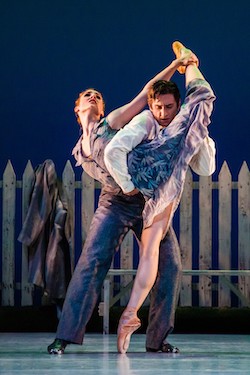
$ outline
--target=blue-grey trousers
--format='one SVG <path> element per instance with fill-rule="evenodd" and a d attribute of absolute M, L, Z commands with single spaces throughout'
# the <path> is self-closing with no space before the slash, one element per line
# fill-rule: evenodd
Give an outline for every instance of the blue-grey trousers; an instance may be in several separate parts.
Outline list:
<path fill-rule="evenodd" d="M 114 255 L 128 231 L 132 229 L 139 240 L 142 228 L 142 211 L 145 203 L 142 195 L 128 196 L 121 194 L 117 195 L 103 191 L 100 197 L 98 207 L 95 213 L 81 254 L 72 277 L 67 293 L 57 331 L 56 337 L 77 344 L 82 344 L 87 323 L 90 319 L 97 302 L 106 275 L 110 267 Z M 175 312 L 179 293 L 181 274 L 181 266 L 179 246 L 174 232 L 172 227 L 161 244 L 160 249 L 159 268 L 157 279 L 151 293 L 150 301 L 149 321 L 147 330 L 146 347 L 156 350 L 160 348 L 162 342 L 173 329 Z"/>

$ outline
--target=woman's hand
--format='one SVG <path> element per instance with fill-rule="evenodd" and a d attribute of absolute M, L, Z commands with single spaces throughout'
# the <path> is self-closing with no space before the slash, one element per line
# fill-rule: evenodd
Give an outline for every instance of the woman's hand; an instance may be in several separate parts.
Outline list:
<path fill-rule="evenodd" d="M 134 189 L 130 192 L 124 194 L 131 196 L 137 195 L 140 191 L 136 188 Z"/>

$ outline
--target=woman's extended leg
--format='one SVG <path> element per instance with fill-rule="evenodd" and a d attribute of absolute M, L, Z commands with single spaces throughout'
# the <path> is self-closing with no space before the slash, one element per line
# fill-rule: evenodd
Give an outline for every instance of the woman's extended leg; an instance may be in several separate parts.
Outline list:
<path fill-rule="evenodd" d="M 140 327 L 141 323 L 137 316 L 137 312 L 145 300 L 153 286 L 157 275 L 159 255 L 159 246 L 162 239 L 166 233 L 169 226 L 173 203 L 171 203 L 163 212 L 155 217 L 152 225 L 143 230 L 139 246 L 140 248 L 140 258 L 137 272 L 129 301 L 127 306 L 120 319 L 118 329 L 117 348 L 120 353 L 125 353 L 129 346 L 131 334 Z"/>
<path fill-rule="evenodd" d="M 187 66 L 181 66 L 177 69 L 181 74 L 185 73 L 186 87 L 192 79 L 205 79 L 201 72 L 198 68 L 198 58 L 197 61 L 191 62 L 187 59 Z M 186 55 L 188 51 L 191 51 L 185 47 L 181 42 L 177 41 L 173 43 L 172 47 L 174 52 L 176 56 L 176 58 L 180 58 Z M 196 56 L 193 54 L 195 61 Z"/>
<path fill-rule="evenodd" d="M 140 327 L 140 322 L 137 316 L 137 312 L 153 286 L 157 275 L 159 256 L 159 246 L 164 234 L 166 233 L 172 213 L 173 203 L 171 203 L 162 214 L 155 216 L 152 224 L 148 227 L 143 231 L 140 247 L 140 261 L 131 296 L 127 307 L 121 317 L 118 328 L 118 351 L 122 353 L 126 352 L 128 348 L 131 335 L 134 331 Z M 189 86 L 191 81 L 196 80 L 204 80 L 204 77 L 198 68 L 196 63 L 190 62 L 185 68 L 186 86 Z M 180 122 L 185 121 L 184 114 L 189 115 L 188 110 L 202 99 L 206 99 L 204 93 L 203 96 L 197 96 L 196 101 L 189 99 L 189 101 L 192 105 L 186 106 L 186 113 L 182 113 L 176 121 L 176 123 L 172 123 L 172 128 Z M 202 131 L 209 123 L 209 110 L 204 111 L 207 116 L 202 118 L 202 123 L 196 123 L 199 132 L 200 130 L 199 126 L 202 125 Z M 211 102 L 214 98 L 212 91 L 207 88 L 207 94 L 211 109 Z M 177 52 L 181 54 L 187 49 L 181 43 Z M 182 166 L 184 173 L 178 178 L 182 178 L 180 185 L 183 183 L 185 170 Z M 188 117 L 188 121 L 192 124 L 193 118 Z M 198 143 L 198 137 L 192 140 Z M 145 208 L 144 210 L 144 219 L 147 220 L 147 216 L 145 216 Z M 152 147 L 152 141 L 148 146 Z M 191 142 L 190 149 L 192 145 L 194 150 L 194 146 Z M 203 87 L 208 87 L 205 85 L 200 85 Z M 202 135 L 200 137 L 202 140 Z M 157 150 L 159 153 L 159 148 Z"/>

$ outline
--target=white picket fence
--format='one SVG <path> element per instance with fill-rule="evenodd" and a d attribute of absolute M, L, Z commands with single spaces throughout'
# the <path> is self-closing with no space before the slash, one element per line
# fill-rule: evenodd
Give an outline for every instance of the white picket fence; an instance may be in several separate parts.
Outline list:
<path fill-rule="evenodd" d="M 180 205 L 175 218 L 181 251 L 183 270 L 183 278 L 179 304 L 183 306 L 191 306 L 195 305 L 223 307 L 235 305 L 239 306 L 250 306 L 250 175 L 247 163 L 243 162 L 236 182 L 232 181 L 231 174 L 228 165 L 224 162 L 218 176 L 218 181 L 213 181 L 211 177 L 200 177 L 198 181 L 194 180 L 191 171 L 188 171 Z M 27 211 L 29 197 L 34 171 L 30 161 L 27 164 L 21 180 L 17 180 L 12 164 L 8 160 L 0 186 L 2 193 L 2 245 L 1 254 L 2 258 L 1 267 L 1 306 L 16 306 L 16 291 L 21 295 L 20 301 L 21 306 L 32 305 L 33 301 L 33 286 L 28 281 L 28 252 L 24 245 L 21 249 L 21 259 L 17 251 L 17 238 Z M 80 181 L 76 181 L 74 172 L 71 163 L 67 161 L 61 177 L 64 189 L 68 196 L 71 225 L 76 230 L 76 224 L 81 222 L 81 243 L 85 240 L 95 208 L 95 190 L 100 188 L 99 184 L 83 172 Z M 131 232 L 126 237 L 116 257 L 120 257 L 119 262 L 119 269 L 110 271 L 105 283 L 104 298 L 104 309 L 107 313 L 108 308 L 119 300 L 122 306 L 126 304 L 129 292 L 136 270 L 134 264 L 136 245 Z M 72 259 L 76 260 L 80 249 L 76 253 L 73 237 L 73 246 Z M 79 192 L 81 208 L 76 206 L 76 196 Z M 18 207 L 22 207 L 22 219 L 18 218 Z M 18 281 L 16 273 L 21 275 Z M 115 261 L 112 267 L 116 267 Z"/>

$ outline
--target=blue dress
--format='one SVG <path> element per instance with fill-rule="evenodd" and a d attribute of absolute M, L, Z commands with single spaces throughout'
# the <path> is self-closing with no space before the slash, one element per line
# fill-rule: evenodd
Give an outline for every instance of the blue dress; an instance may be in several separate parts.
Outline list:
<path fill-rule="evenodd" d="M 183 189 L 186 174 L 190 162 L 192 158 L 198 151 L 202 142 L 208 134 L 207 126 L 209 125 L 215 97 L 210 85 L 204 80 L 198 79 L 191 81 L 187 89 L 185 101 L 180 111 L 168 127 L 164 128 L 157 137 L 150 141 L 142 143 L 133 149 L 128 156 L 128 169 L 134 184 L 143 194 L 147 198 L 143 213 L 144 227 L 150 226 L 155 216 L 163 211 L 170 203 L 174 202 L 173 214 L 179 203 Z"/>

